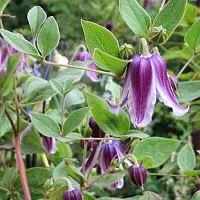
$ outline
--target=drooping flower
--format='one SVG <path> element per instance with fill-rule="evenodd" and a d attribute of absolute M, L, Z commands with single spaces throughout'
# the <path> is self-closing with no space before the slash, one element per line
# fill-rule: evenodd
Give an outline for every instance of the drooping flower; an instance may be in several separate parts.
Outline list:
<path fill-rule="evenodd" d="M 54 154 L 56 151 L 56 139 L 52 137 L 42 136 L 43 143 L 47 152 L 51 154 Z"/>
<path fill-rule="evenodd" d="M 137 54 L 132 57 L 132 61 L 129 65 L 127 70 L 124 84 L 120 104 L 117 106 L 109 105 L 112 112 L 118 113 L 122 107 L 126 106 L 128 107 L 131 121 L 135 126 L 140 127 L 144 127 L 148 125 L 152 121 L 152 117 L 155 103 L 157 98 L 167 106 L 173 108 L 173 114 L 177 116 L 181 116 L 188 112 L 190 106 L 183 107 L 180 105 L 176 97 L 167 72 L 167 65 L 165 61 L 161 55 L 155 54 L 141 55 Z"/>
<path fill-rule="evenodd" d="M 69 189 L 63 193 L 63 198 L 61 199 L 66 200 L 82 200 L 83 199 L 82 196 L 80 189 L 76 188 L 72 188 L 74 189 Z"/>
<path fill-rule="evenodd" d="M 138 165 L 132 165 L 131 167 L 130 165 L 128 172 L 129 170 L 129 174 L 133 183 L 137 186 L 139 187 L 143 187 L 147 179 L 147 172 L 145 168 L 143 167 L 145 166 L 140 165 L 136 166 Z"/>
<path fill-rule="evenodd" d="M 89 120 L 89 125 L 92 131 L 92 137 L 97 138 L 104 138 L 105 137 L 105 133 L 103 131 L 98 125 L 96 121 L 92 116 Z"/>
<path fill-rule="evenodd" d="M 81 51 L 83 52 L 80 52 L 76 55 L 75 60 L 78 61 L 91 61 L 88 66 L 89 69 L 96 69 L 96 65 L 92 60 L 92 58 L 89 52 L 85 51 Z M 92 71 L 87 71 L 86 74 L 93 82 L 99 82 L 99 78 L 97 73 Z"/>
<path fill-rule="evenodd" d="M 93 150 L 87 160 L 86 165 L 86 173 L 88 173 L 91 169 L 92 167 L 96 167 L 99 174 L 103 174 L 104 173 L 108 170 L 110 169 L 113 160 L 119 163 L 126 155 L 124 145 L 119 141 L 114 141 L 110 140 L 108 141 L 103 141 L 102 143 L 98 144 L 96 144 Z M 122 178 L 108 187 L 109 190 L 113 190 L 122 188 L 124 184 L 123 179 L 124 178 Z M 92 163 L 95 158 L 97 151 L 100 153 L 98 153 L 97 157 L 96 162 L 94 166 L 91 166 Z M 127 162 L 127 164 L 132 165 L 132 162 L 127 159 L 125 159 L 125 162 Z M 123 170 L 123 167 L 121 163 L 119 166 L 119 169 Z M 112 173 L 114 173 L 114 171 L 109 172 Z M 99 147 L 99 151 L 98 150 Z"/>

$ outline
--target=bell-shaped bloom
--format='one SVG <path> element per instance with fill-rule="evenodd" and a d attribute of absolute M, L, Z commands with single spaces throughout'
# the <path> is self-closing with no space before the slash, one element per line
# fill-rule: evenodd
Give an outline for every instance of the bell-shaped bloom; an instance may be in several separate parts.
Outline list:
<path fill-rule="evenodd" d="M 129 174 L 133 183 L 137 186 L 139 187 L 143 187 L 147 179 L 147 172 L 145 168 L 143 167 L 145 166 L 139 165 L 140 166 L 132 165 L 133 166 L 129 167 Z"/>
<path fill-rule="evenodd" d="M 72 188 L 74 189 L 69 189 L 63 193 L 63 198 L 61 199 L 66 200 L 82 200 L 83 199 L 82 196 L 80 189 L 76 188 Z"/>
<path fill-rule="evenodd" d="M 94 69 L 94 70 L 96 69 L 96 65 L 92 60 L 92 58 L 89 52 L 85 51 L 81 52 L 79 52 L 76 56 L 74 60 L 79 61 L 91 61 L 88 66 L 89 69 Z M 99 78 L 97 73 L 92 71 L 87 71 L 86 74 L 93 82 L 99 82 Z"/>
<path fill-rule="evenodd" d="M 181 116 L 188 112 L 190 106 L 183 107 L 180 105 L 176 97 L 167 72 L 167 65 L 163 57 L 157 54 L 153 54 L 146 57 L 142 55 L 137 54 L 132 57 L 132 61 L 129 65 L 127 71 L 123 88 L 120 104 L 116 106 L 110 105 L 110 110 L 118 114 L 122 107 L 127 106 L 129 111 L 131 122 L 137 127 L 144 127 L 148 125 L 152 121 L 152 117 L 155 103 L 157 98 L 167 106 L 173 108 L 173 114 L 177 116 Z"/>
<path fill-rule="evenodd" d="M 101 143 L 103 144 L 96 144 L 93 150 L 88 158 L 86 162 L 86 173 L 88 173 L 91 169 L 92 167 L 96 167 L 99 174 L 102 174 L 109 170 L 113 161 L 120 162 L 126 155 L 124 145 L 119 141 L 113 141 L 109 140 L 111 141 L 105 141 Z M 123 178 L 109 186 L 108 189 L 111 190 L 119 189 L 123 187 L 124 183 Z M 98 148 L 100 148 L 99 153 L 94 166 L 91 166 L 92 162 L 93 164 L 93 159 L 94 159 Z M 131 166 L 132 164 L 132 162 L 127 159 L 124 161 Z M 123 170 L 123 167 L 121 163 L 119 166 L 119 168 Z M 114 173 L 114 171 L 109 172 L 112 173 Z"/>
<path fill-rule="evenodd" d="M 51 154 L 54 154 L 56 151 L 56 139 L 52 137 L 43 136 L 42 138 L 43 142 L 44 145 L 47 152 Z"/>

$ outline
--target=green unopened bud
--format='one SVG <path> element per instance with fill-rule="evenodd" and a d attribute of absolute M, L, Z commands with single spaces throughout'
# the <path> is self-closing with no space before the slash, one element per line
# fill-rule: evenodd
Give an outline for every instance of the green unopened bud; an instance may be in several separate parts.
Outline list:
<path fill-rule="evenodd" d="M 165 42 L 166 41 L 168 37 L 167 30 L 165 29 L 161 26 L 157 27 L 153 27 L 150 34 L 150 38 L 153 42 L 157 44 L 161 44 Z"/>
<path fill-rule="evenodd" d="M 121 58 L 126 60 L 130 59 L 131 56 L 135 53 L 135 49 L 134 48 L 131 44 L 126 44 L 126 43 L 120 47 L 119 51 Z"/>

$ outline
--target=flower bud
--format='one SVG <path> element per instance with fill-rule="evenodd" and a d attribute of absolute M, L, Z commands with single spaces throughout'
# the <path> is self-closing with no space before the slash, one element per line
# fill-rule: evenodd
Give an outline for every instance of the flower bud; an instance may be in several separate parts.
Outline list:
<path fill-rule="evenodd" d="M 119 52 L 122 59 L 126 59 L 127 60 L 135 53 L 135 49 L 134 48 L 131 44 L 126 44 L 126 43 L 120 47 Z"/>
<path fill-rule="evenodd" d="M 134 165 L 130 167 L 129 168 L 129 174 L 133 183 L 137 186 L 142 187 L 143 187 L 144 183 L 145 184 L 147 177 L 147 172 L 145 168 L 143 167 L 145 166 L 140 165 L 138 166 Z"/>
<path fill-rule="evenodd" d="M 165 29 L 161 26 L 157 27 L 153 27 L 151 33 L 150 32 L 150 37 L 153 42 L 157 44 L 161 44 L 165 42 L 168 36 L 167 31 L 166 29 Z"/>
<path fill-rule="evenodd" d="M 89 125 L 92 130 L 92 137 L 97 138 L 101 138 L 105 137 L 105 134 L 100 128 L 96 122 L 96 121 L 92 116 L 89 121 Z"/>
<path fill-rule="evenodd" d="M 61 53 L 60 55 L 56 49 L 53 54 L 54 59 L 55 63 L 66 65 L 67 65 L 69 61 L 68 61 L 67 57 L 61 55 Z M 63 68 L 65 68 L 64 66 Z M 62 66 L 61 67 L 62 69 Z"/>
<path fill-rule="evenodd" d="M 61 199 L 66 200 L 82 200 L 83 199 L 82 196 L 81 191 L 77 188 L 72 188 L 74 189 L 69 189 L 63 193 L 63 198 Z"/>

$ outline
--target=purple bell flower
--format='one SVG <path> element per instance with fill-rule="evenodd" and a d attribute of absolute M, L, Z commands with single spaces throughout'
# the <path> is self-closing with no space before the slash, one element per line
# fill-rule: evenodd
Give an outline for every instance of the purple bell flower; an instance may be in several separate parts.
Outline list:
<path fill-rule="evenodd" d="M 139 165 L 140 166 L 132 165 L 133 166 L 129 167 L 129 174 L 131 178 L 132 181 L 136 186 L 144 188 L 143 187 L 143 186 L 145 183 L 147 179 L 147 172 L 145 168 L 143 167 L 145 166 Z"/>
<path fill-rule="evenodd" d="M 152 7 L 152 2 L 153 4 L 152 0 L 144 0 L 143 7 L 146 9 Z"/>
<path fill-rule="evenodd" d="M 180 105 L 175 95 L 175 93 L 170 81 L 169 76 L 167 72 L 167 65 L 164 59 L 158 54 L 150 54 L 147 56 L 137 54 L 132 57 L 132 61 L 129 65 L 126 74 L 125 80 L 122 93 L 120 104 L 116 106 L 110 104 L 110 110 L 117 113 L 125 106 L 127 106 L 129 111 L 131 122 L 137 127 L 144 127 L 148 125 L 152 121 L 152 117 L 155 103 L 157 98 L 167 106 L 173 108 L 173 114 L 177 116 L 181 116 L 188 112 L 190 106 L 183 107 Z"/>
<path fill-rule="evenodd" d="M 52 137 L 42 136 L 43 143 L 47 152 L 51 154 L 54 154 L 56 151 L 56 139 Z"/>
<path fill-rule="evenodd" d="M 89 52 L 85 51 L 81 52 L 80 52 L 76 55 L 75 60 L 78 61 L 91 61 L 91 62 L 88 66 L 88 68 L 92 69 L 96 69 L 96 65 L 92 60 L 92 58 Z M 93 82 L 99 82 L 98 74 L 95 72 L 91 71 L 87 71 L 86 74 Z"/>
<path fill-rule="evenodd" d="M 81 191 L 77 188 L 72 188 L 74 189 L 69 189 L 63 193 L 63 198 L 61 199 L 66 200 L 82 200 L 83 199 L 82 196 Z"/>
<path fill-rule="evenodd" d="M 112 161 L 116 160 L 114 161 L 120 162 L 126 155 L 124 145 L 119 141 L 113 141 L 109 140 L 111 141 L 105 141 L 101 143 L 103 144 L 96 144 L 93 150 L 88 158 L 86 162 L 86 175 L 91 169 L 91 167 L 96 167 L 99 174 L 103 174 L 104 173 L 108 170 L 110 169 Z M 114 190 L 122 188 L 124 184 L 123 179 L 123 178 L 118 181 L 114 183 L 107 188 L 110 190 Z M 91 165 L 96 154 L 96 152 L 98 148 L 100 148 L 99 152 L 98 157 L 96 160 L 95 166 L 91 166 Z M 125 161 L 128 165 L 132 166 L 132 162 L 127 159 Z M 123 167 L 121 163 L 119 166 L 119 168 L 123 170 Z M 111 172 L 109 173 L 113 173 L 115 172 Z M 97 146 L 100 145 L 99 147 Z"/>

